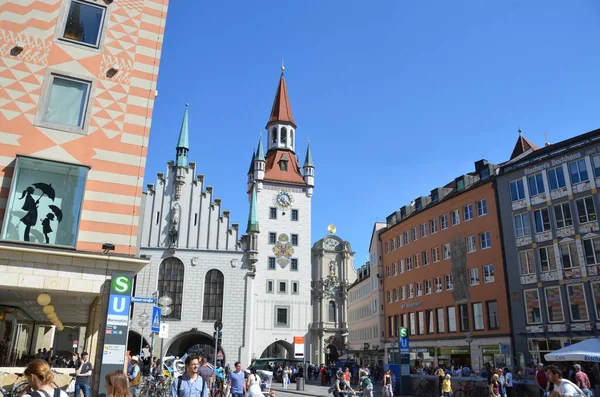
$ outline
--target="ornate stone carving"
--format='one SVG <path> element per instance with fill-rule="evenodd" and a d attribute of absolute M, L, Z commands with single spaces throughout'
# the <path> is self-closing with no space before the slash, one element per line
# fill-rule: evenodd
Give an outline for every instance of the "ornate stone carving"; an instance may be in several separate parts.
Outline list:
<path fill-rule="evenodd" d="M 199 263 L 199 257 L 193 257 L 191 260 L 192 267 L 193 266 L 197 266 Z"/>

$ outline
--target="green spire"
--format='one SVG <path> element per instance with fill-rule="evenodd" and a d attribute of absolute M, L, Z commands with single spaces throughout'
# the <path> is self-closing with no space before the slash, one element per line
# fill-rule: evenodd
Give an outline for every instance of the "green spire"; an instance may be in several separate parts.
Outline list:
<path fill-rule="evenodd" d="M 175 165 L 179 167 L 186 167 L 188 164 L 188 159 L 187 157 L 189 149 L 189 142 L 188 119 L 188 110 L 189 104 L 186 103 L 183 120 L 181 126 L 180 132 L 176 149 L 176 160 Z"/>
<path fill-rule="evenodd" d="M 265 159 L 262 142 L 262 134 L 259 139 L 258 147 L 257 150 L 255 158 L 255 160 L 264 161 L 265 161 Z"/>
<path fill-rule="evenodd" d="M 304 163 L 304 167 L 314 167 L 311 150 L 310 147 L 310 142 L 308 142 L 307 150 L 305 159 Z"/>
<path fill-rule="evenodd" d="M 259 225 L 257 213 L 257 205 L 256 188 L 256 184 L 253 184 L 252 191 L 250 207 L 249 214 L 248 223 L 246 232 L 248 233 L 252 232 L 259 233 Z"/>
<path fill-rule="evenodd" d="M 254 173 L 254 166 L 255 156 L 255 152 L 253 149 L 252 153 L 252 157 L 250 165 L 248 172 L 248 176 L 249 175 Z"/>

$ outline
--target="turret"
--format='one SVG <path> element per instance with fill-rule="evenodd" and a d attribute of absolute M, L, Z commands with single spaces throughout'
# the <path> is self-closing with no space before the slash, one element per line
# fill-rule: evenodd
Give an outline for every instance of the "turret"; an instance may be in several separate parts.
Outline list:
<path fill-rule="evenodd" d="M 255 264 L 258 260 L 257 253 L 258 255 L 258 243 L 259 225 L 257 211 L 257 197 L 256 190 L 257 192 L 256 184 L 253 184 L 251 192 L 249 214 L 246 232 L 248 235 L 248 256 L 249 262 L 251 269 L 255 270 Z"/>
<path fill-rule="evenodd" d="M 265 176 L 265 167 L 266 163 L 263 149 L 262 140 L 262 135 L 259 139 L 258 147 L 254 159 L 254 181 L 258 184 L 257 189 L 258 191 L 262 190 L 262 182 Z"/>
<path fill-rule="evenodd" d="M 249 169 L 248 171 L 247 192 L 249 192 L 252 187 L 252 185 L 254 181 L 254 168 L 255 156 L 255 152 L 253 149 L 252 154 L 252 156 Z"/>
<path fill-rule="evenodd" d="M 312 196 L 314 185 L 314 165 L 311 152 L 310 145 L 309 141 L 307 148 L 305 159 L 303 167 L 304 175 L 304 180 L 307 185 L 307 192 L 308 198 Z"/>
<path fill-rule="evenodd" d="M 296 125 L 293 117 L 286 84 L 282 66 L 282 71 L 273 104 L 271 113 L 266 126 L 268 133 L 268 150 L 275 149 L 287 149 L 295 152 L 295 135 Z"/>
<path fill-rule="evenodd" d="M 185 104 L 185 108 L 184 115 L 176 148 L 175 175 L 174 181 L 175 189 L 175 200 L 180 200 L 182 187 L 185 182 L 185 176 L 187 172 L 188 161 L 189 143 L 188 118 L 188 110 L 189 104 Z"/>

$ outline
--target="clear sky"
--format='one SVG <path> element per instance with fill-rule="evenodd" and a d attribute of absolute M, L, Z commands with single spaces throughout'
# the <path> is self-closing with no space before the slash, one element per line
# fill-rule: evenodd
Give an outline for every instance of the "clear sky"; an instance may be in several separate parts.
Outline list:
<path fill-rule="evenodd" d="M 146 171 L 146 183 L 155 183 L 156 173 L 165 171 L 166 161 L 174 159 L 176 143 L 185 103 L 190 102 L 190 160 L 196 161 L 198 170 L 244 232 L 247 220 L 246 176 L 252 152 L 268 119 L 279 76 L 282 57 L 297 130 L 298 151 L 303 162 L 308 138 L 311 144 L 315 166 L 312 243 L 327 234 L 327 224 L 335 223 L 339 236 L 351 242 L 357 266 L 366 262 L 373 222 L 382 221 L 400 207 L 463 174 L 474 170 L 474 161 L 484 158 L 495 164 L 509 158 L 521 127 L 526 138 L 541 146 L 547 137 L 553 143 L 600 127 L 600 4 L 597 0 L 361 1 L 350 0 L 238 1 L 170 1 Z"/>

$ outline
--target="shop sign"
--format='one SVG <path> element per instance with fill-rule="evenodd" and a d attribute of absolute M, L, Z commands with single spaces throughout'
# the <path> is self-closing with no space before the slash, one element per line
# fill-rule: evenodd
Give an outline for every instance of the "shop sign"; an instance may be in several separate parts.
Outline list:
<path fill-rule="evenodd" d="M 401 305 L 400 309 L 403 310 L 401 309 L 413 308 L 418 307 L 422 305 L 422 301 L 418 301 L 420 302 L 406 303 Z"/>
<path fill-rule="evenodd" d="M 431 348 L 427 347 L 414 347 L 410 348 L 410 351 L 416 353 L 429 353 L 431 350 Z"/>
<path fill-rule="evenodd" d="M 440 355 L 465 355 L 470 354 L 470 350 L 469 347 L 440 347 L 439 349 Z"/>
<path fill-rule="evenodd" d="M 499 346 L 484 346 L 486 347 L 482 347 L 482 351 L 483 355 L 491 355 L 500 354 L 500 350 Z"/>

